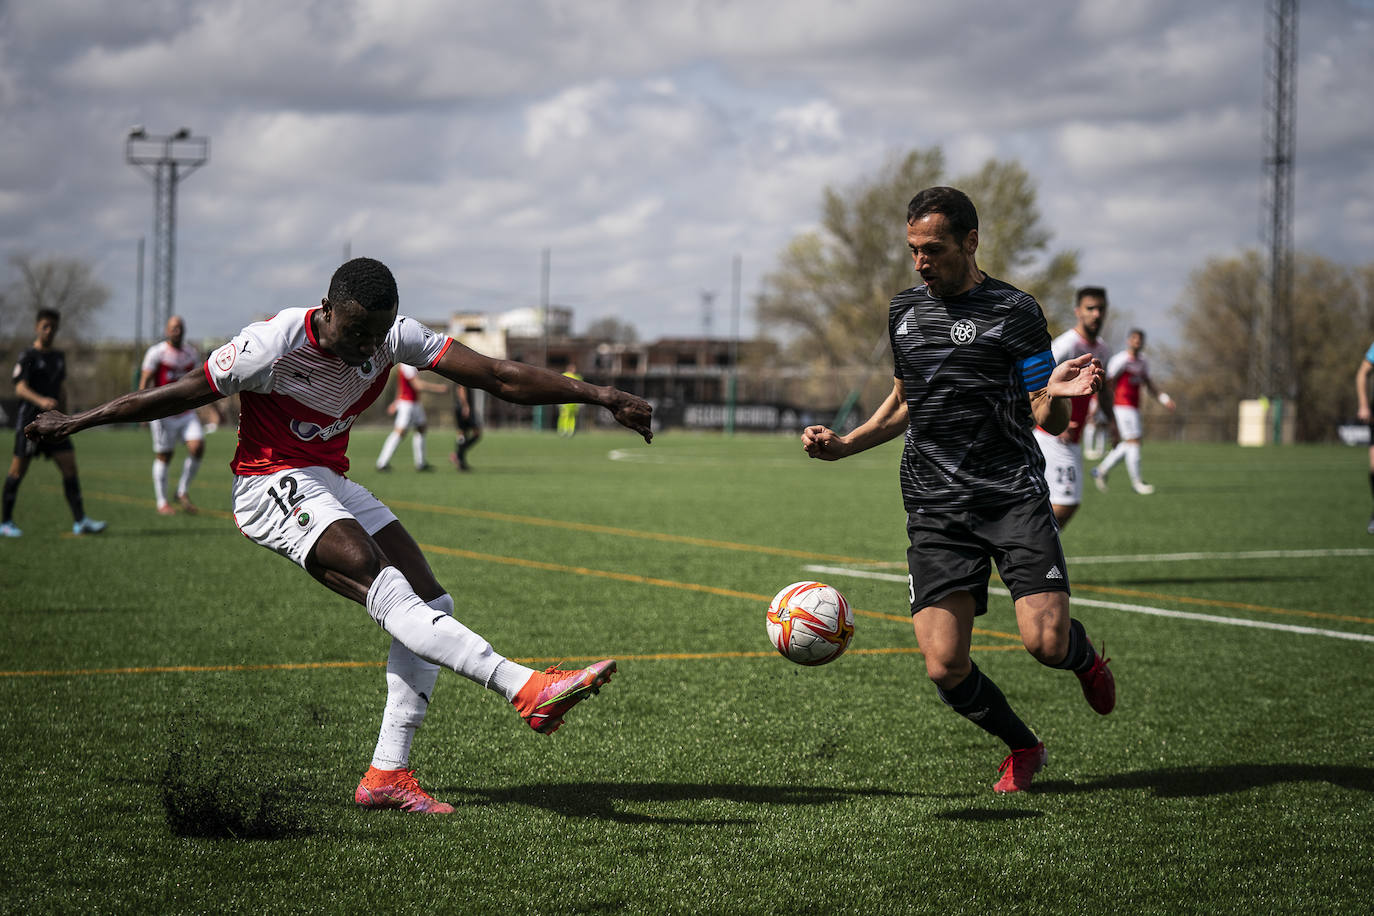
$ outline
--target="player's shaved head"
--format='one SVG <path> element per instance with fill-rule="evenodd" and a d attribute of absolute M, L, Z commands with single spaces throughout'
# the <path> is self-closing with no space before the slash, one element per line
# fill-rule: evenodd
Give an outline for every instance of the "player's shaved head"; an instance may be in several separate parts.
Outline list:
<path fill-rule="evenodd" d="M 355 258 L 343 264 L 336 270 L 331 279 L 328 295 L 330 301 L 339 304 L 355 302 L 367 311 L 390 311 L 398 307 L 399 297 L 396 282 L 390 270 L 382 262 L 369 258 Z"/>

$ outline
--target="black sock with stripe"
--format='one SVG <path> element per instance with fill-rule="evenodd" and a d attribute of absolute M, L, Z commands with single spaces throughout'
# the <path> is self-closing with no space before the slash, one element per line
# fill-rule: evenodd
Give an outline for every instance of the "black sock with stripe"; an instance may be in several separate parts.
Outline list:
<path fill-rule="evenodd" d="M 1047 666 L 1055 669 L 1068 670 L 1078 673 L 1086 672 L 1096 660 L 1097 654 L 1086 636 L 1085 630 L 1080 621 L 1071 618 L 1069 628 L 1069 644 L 1067 653 L 1061 662 Z"/>
<path fill-rule="evenodd" d="M 947 691 L 937 686 L 937 691 L 941 699 L 955 711 L 983 729 L 1001 739 L 1014 751 L 1033 747 L 1039 743 L 1038 738 L 1014 712 L 998 687 L 973 664 L 970 674 L 957 685 Z"/>

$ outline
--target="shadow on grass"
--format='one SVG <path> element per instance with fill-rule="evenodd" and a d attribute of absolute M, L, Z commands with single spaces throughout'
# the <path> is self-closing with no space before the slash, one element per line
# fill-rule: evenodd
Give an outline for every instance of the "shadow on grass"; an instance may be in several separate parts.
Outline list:
<path fill-rule="evenodd" d="M 983 822 L 997 822 L 1033 818 L 1043 816 L 1043 812 L 1025 809 L 1003 809 L 973 808 L 960 811 L 943 812 L 933 816 L 938 819 L 954 821 Z"/>
<path fill-rule="evenodd" d="M 672 783 L 564 783 L 482 789 L 453 789 L 452 794 L 467 793 L 463 805 L 518 804 L 541 808 L 570 817 L 593 818 L 631 824 L 708 825 L 750 824 L 751 819 L 739 817 L 691 817 L 667 813 L 660 815 L 623 810 L 625 805 L 678 806 L 687 803 L 716 802 L 807 807 L 840 803 L 852 798 L 873 797 L 914 797 L 915 793 L 876 788 L 844 789 L 831 787 Z"/>
<path fill-rule="evenodd" d="M 1112 775 L 1089 781 L 1037 780 L 1033 789 L 1038 793 L 1070 794 L 1117 789 L 1148 789 L 1158 798 L 1177 798 L 1216 796 L 1286 783 L 1321 782 L 1364 792 L 1374 792 L 1374 768 L 1307 764 L 1234 764 L 1221 766 L 1164 768 Z"/>

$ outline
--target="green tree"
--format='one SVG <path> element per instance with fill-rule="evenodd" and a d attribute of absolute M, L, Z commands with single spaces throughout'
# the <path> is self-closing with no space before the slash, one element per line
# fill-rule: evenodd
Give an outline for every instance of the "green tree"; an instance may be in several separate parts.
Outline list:
<path fill-rule="evenodd" d="M 1338 423 L 1354 416 L 1356 404 L 1353 377 L 1374 330 L 1374 263 L 1351 269 L 1314 254 L 1298 254 L 1294 261 L 1294 287 L 1290 315 L 1278 317 L 1280 326 L 1290 329 L 1278 361 L 1289 368 L 1286 394 L 1296 409 L 1296 437 L 1301 441 L 1334 440 Z M 1187 408 L 1233 416 L 1240 400 L 1259 396 L 1252 387 L 1250 370 L 1256 316 L 1266 296 L 1264 263 L 1259 253 L 1252 251 L 1237 257 L 1213 258 L 1193 272 L 1174 313 L 1179 320 L 1181 343 L 1164 351 L 1163 361 L 1168 368 L 1170 388 Z"/>
<path fill-rule="evenodd" d="M 1056 329 L 1071 312 L 1071 287 L 1078 268 L 1076 253 L 1067 251 L 1046 256 L 1051 233 L 1041 224 L 1033 181 L 1018 163 L 990 160 L 975 173 L 946 181 L 943 151 L 935 147 L 914 150 L 889 162 L 878 173 L 841 190 L 826 188 L 822 195 L 821 228 L 795 237 L 780 256 L 778 269 L 766 277 L 756 304 L 761 327 L 783 331 L 789 342 L 783 360 L 824 370 L 826 377 L 840 379 L 832 388 L 852 385 L 853 373 L 832 371 L 883 365 L 890 297 L 917 282 L 905 240 L 905 211 L 911 196 L 925 187 L 948 183 L 967 192 L 978 208 L 980 219 L 979 267 L 1037 296 Z"/>
<path fill-rule="evenodd" d="M 70 339 L 79 338 L 88 329 L 93 318 L 108 301 L 111 294 L 110 289 L 97 279 L 90 264 L 80 259 L 64 257 L 40 258 L 28 253 L 15 253 L 8 259 L 14 275 L 0 296 L 0 334 L 21 338 L 31 331 L 35 312 L 41 308 L 53 308 L 62 315 L 62 333 Z"/>

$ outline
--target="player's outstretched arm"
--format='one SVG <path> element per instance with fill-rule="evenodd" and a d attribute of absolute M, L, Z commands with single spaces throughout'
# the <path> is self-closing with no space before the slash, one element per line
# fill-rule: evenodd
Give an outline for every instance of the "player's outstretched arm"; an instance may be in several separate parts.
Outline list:
<path fill-rule="evenodd" d="M 1090 354 L 1083 354 L 1055 366 L 1044 388 L 1030 394 L 1032 410 L 1037 425 L 1052 435 L 1059 435 L 1067 428 L 1071 417 L 1071 410 L 1067 399 L 1092 394 L 1101 388 L 1104 377 L 1103 366 Z"/>
<path fill-rule="evenodd" d="M 597 386 L 544 369 L 510 360 L 490 358 L 454 341 L 432 369 L 442 376 L 456 383 L 481 389 L 510 402 L 529 405 L 537 404 L 585 403 L 601 406 L 610 411 L 618 423 L 639 434 L 649 443 L 652 439 L 652 406 L 644 399 L 610 386 Z"/>
<path fill-rule="evenodd" d="M 211 385 L 203 372 L 198 371 L 189 373 L 176 381 L 164 386 L 132 392 L 89 410 L 71 416 L 55 411 L 44 412 L 25 427 L 25 436 L 34 441 L 55 441 L 94 426 L 125 422 L 141 422 L 159 419 L 208 404 L 222 397 Z"/>
<path fill-rule="evenodd" d="M 906 431 L 909 419 L 903 381 L 895 378 L 893 390 L 870 418 L 846 436 L 842 436 L 827 427 L 819 425 L 807 427 L 801 437 L 804 450 L 810 457 L 822 460 L 837 460 L 887 442 Z"/>

